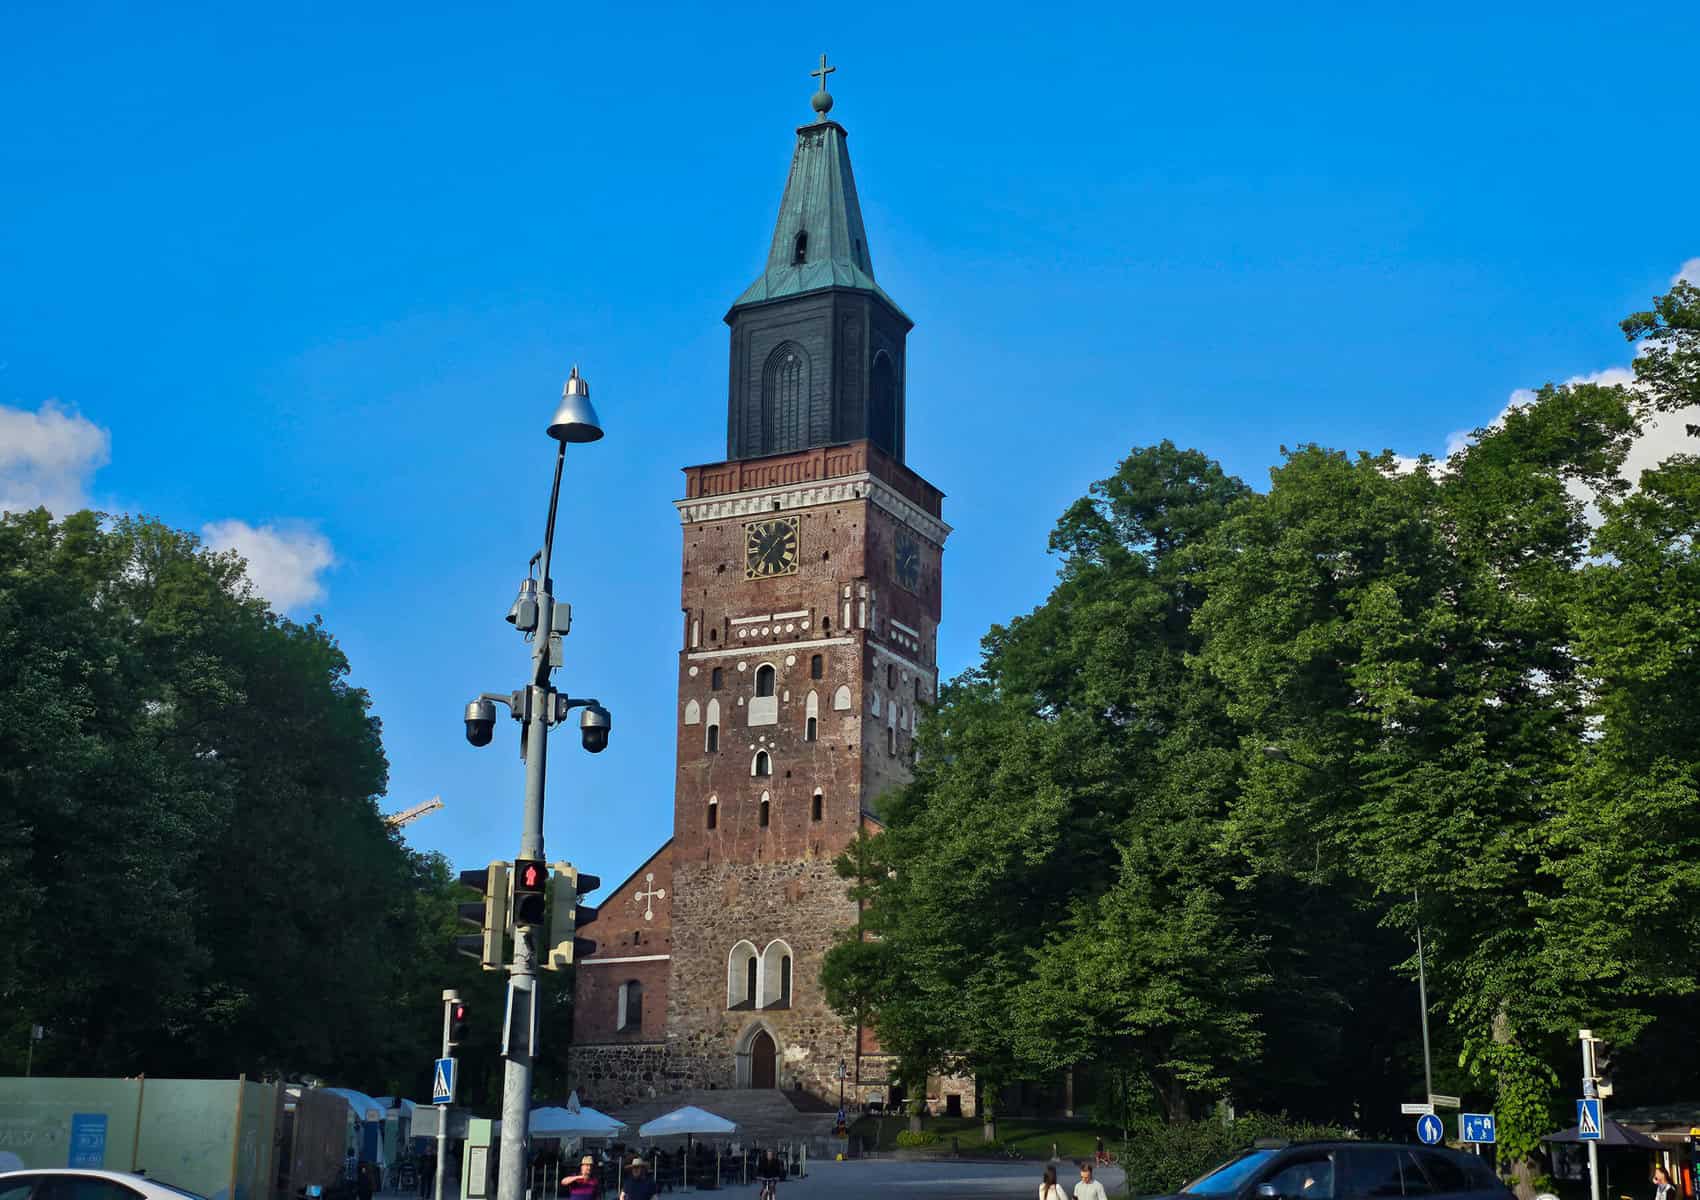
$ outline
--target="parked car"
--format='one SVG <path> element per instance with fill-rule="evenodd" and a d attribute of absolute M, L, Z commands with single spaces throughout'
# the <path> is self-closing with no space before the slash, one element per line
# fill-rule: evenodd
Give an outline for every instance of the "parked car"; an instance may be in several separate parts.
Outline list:
<path fill-rule="evenodd" d="M 0 1200 L 205 1200 L 199 1195 L 144 1176 L 109 1170 L 55 1168 L 51 1169 L 29 1169 L 0 1173 Z"/>
<path fill-rule="evenodd" d="M 1244 1152 L 1183 1187 L 1174 1200 L 1395 1200 L 1402 1197 L 1423 1197 L 1429 1200 L 1509 1200 L 1511 1193 L 1482 1158 L 1441 1147 L 1407 1144 L 1342 1141 L 1258 1146 Z"/>

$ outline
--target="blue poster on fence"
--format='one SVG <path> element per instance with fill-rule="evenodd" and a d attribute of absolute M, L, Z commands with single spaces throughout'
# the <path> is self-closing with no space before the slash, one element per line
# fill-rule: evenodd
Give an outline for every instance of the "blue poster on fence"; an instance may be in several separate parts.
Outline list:
<path fill-rule="evenodd" d="M 107 1128 L 107 1115 L 103 1113 L 96 1114 L 78 1113 L 72 1115 L 68 1166 L 72 1168 L 104 1168 Z"/>

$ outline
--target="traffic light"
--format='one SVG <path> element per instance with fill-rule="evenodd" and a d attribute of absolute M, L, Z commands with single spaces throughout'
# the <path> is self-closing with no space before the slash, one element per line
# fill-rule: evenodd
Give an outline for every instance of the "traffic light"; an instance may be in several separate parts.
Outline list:
<path fill-rule="evenodd" d="M 513 886 L 513 922 L 516 927 L 533 927 L 544 925 L 548 898 L 548 872 L 545 864 L 537 860 L 517 859 L 514 863 Z"/>
<path fill-rule="evenodd" d="M 462 886 L 483 894 L 483 900 L 458 905 L 458 914 L 461 922 L 479 929 L 479 933 L 462 935 L 455 937 L 455 945 L 458 952 L 479 961 L 484 970 L 500 970 L 505 964 L 508 927 L 509 863 L 494 861 L 485 868 L 460 872 L 459 880 Z"/>
<path fill-rule="evenodd" d="M 1610 1097 L 1614 1094 L 1613 1079 L 1613 1070 L 1614 1048 L 1607 1042 L 1596 1039 L 1593 1044 L 1594 1077 L 1598 1096 L 1602 1098 Z"/>
<path fill-rule="evenodd" d="M 467 1032 L 469 1012 L 468 1005 L 463 1001 L 456 1000 L 450 1003 L 448 1013 L 447 1044 L 451 1047 L 459 1045 L 464 1039 Z"/>
<path fill-rule="evenodd" d="M 552 877 L 549 882 L 550 902 L 548 941 L 542 964 L 547 969 L 560 971 L 574 962 L 575 933 L 579 924 L 593 915 L 594 909 L 579 907 L 578 896 L 597 890 L 601 885 L 600 877 L 580 872 L 568 862 L 552 863 Z"/>

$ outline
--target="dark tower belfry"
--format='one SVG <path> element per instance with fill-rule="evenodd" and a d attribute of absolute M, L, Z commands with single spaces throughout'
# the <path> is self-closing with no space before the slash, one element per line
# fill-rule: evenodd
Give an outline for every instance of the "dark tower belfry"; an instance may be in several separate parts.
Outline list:
<path fill-rule="evenodd" d="M 823 56 L 813 105 L 818 118 L 797 130 L 797 141 L 764 271 L 735 301 L 725 319 L 731 328 L 728 459 L 745 459 L 867 438 L 899 463 L 904 460 L 905 341 L 913 323 L 876 283 L 843 128 L 828 117 L 834 101 L 826 89 L 826 75 L 834 71 Z"/>

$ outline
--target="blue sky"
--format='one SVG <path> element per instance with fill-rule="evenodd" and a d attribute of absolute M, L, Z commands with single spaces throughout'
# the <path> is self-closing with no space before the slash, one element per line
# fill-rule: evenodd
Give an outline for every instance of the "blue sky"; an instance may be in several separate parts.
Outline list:
<path fill-rule="evenodd" d="M 668 836 L 677 642 L 680 467 L 724 456 L 727 305 L 759 271 L 818 53 L 830 51 L 879 281 L 916 321 L 909 357 L 910 463 L 948 493 L 943 670 L 969 666 L 988 625 L 1041 601 L 1055 572 L 1044 542 L 1055 516 L 1131 447 L 1166 437 L 1202 448 L 1260 487 L 1284 443 L 1440 452 L 1451 434 L 1492 420 L 1517 388 L 1623 366 L 1630 355 L 1614 325 L 1700 252 L 1695 59 L 1700 10 L 1567 4 L 1447 6 L 1040 6 L 986 4 L 785 6 L 11 5 L 0 47 L 0 490 L 0 505 L 39 500 L 145 512 L 251 550 L 266 591 L 298 617 L 323 612 L 384 720 L 394 810 L 440 793 L 448 807 L 410 827 L 410 840 L 470 866 L 515 852 L 521 780 L 511 736 L 480 752 L 462 741 L 459 709 L 469 695 L 519 684 L 525 648 L 501 620 L 540 534 L 552 460 L 542 427 L 572 362 L 588 376 L 609 436 L 570 455 L 556 579 L 577 613 L 562 685 L 614 708 L 613 748 L 594 759 L 558 738 L 549 794 L 548 849 L 614 882 Z"/>

